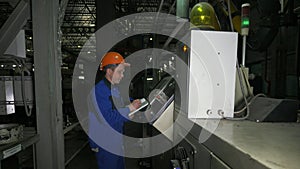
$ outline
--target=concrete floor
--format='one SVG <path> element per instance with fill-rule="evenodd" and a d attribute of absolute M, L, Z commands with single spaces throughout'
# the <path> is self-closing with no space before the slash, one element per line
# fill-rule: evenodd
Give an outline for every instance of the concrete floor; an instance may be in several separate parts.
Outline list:
<path fill-rule="evenodd" d="M 65 168 L 66 169 L 97 169 L 97 164 L 96 159 L 94 154 L 90 149 L 88 142 L 88 138 L 86 134 L 80 127 L 78 129 L 74 129 L 74 130 L 65 135 L 65 156 L 67 164 Z M 139 159 L 129 158 L 125 158 L 125 161 L 126 169 L 142 169 L 139 165 Z M 135 133 L 136 131 L 136 127 L 134 126 L 126 125 L 126 129 L 128 133 Z M 73 156 L 72 160 L 68 160 Z"/>
<path fill-rule="evenodd" d="M 73 159 L 73 160 L 69 162 L 65 169 L 97 169 L 97 164 L 95 156 L 91 150 L 90 151 L 89 145 L 86 145 Z M 139 164 L 139 159 L 137 159 L 125 158 L 125 161 L 126 169 L 140 169 Z"/>
<path fill-rule="evenodd" d="M 92 151 L 90 150 L 89 145 L 86 145 L 78 155 L 71 161 L 70 162 L 65 168 L 66 169 L 97 169 L 97 166 L 96 159 Z"/>

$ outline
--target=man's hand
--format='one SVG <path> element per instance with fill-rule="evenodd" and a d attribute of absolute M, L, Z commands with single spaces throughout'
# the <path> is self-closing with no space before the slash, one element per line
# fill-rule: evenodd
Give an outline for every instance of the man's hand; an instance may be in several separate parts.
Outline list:
<path fill-rule="evenodd" d="M 99 148 L 91 148 L 92 151 L 98 153 L 99 152 Z"/>
<path fill-rule="evenodd" d="M 141 102 L 140 99 L 137 99 L 135 100 L 131 103 L 135 109 L 139 108 L 141 106 Z"/>
<path fill-rule="evenodd" d="M 138 99 L 135 100 L 130 104 L 128 106 L 130 110 L 130 112 L 134 111 L 135 110 L 141 106 L 141 101 Z"/>
<path fill-rule="evenodd" d="M 135 100 L 130 104 L 128 106 L 130 110 L 130 112 L 134 111 L 135 110 L 141 106 L 141 101 L 138 99 Z M 132 115 L 128 117 L 131 119 L 133 119 L 134 115 Z"/>

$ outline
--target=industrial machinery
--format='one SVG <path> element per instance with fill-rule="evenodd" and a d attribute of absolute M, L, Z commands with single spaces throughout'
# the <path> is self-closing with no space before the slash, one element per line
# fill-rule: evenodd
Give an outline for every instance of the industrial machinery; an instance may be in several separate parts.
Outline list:
<path fill-rule="evenodd" d="M 246 43 L 246 39 L 249 29 L 249 9 L 250 4 L 243 4 L 244 9 L 242 17 L 241 34 L 242 32 L 244 42 L 243 46 L 238 46 L 238 34 L 231 32 L 213 31 L 219 29 L 218 26 L 214 26 L 217 20 L 212 14 L 201 15 L 201 3 L 196 5 L 197 12 L 191 11 L 191 22 L 197 24 L 203 24 L 200 26 L 193 25 L 189 38 L 191 43 L 189 47 L 181 43 L 177 43 L 177 55 L 181 58 L 176 61 L 175 68 L 176 72 L 174 78 L 176 82 L 175 89 L 173 109 L 174 115 L 168 117 L 173 119 L 173 134 L 164 134 L 171 140 L 183 139 L 180 143 L 175 145 L 172 151 L 172 157 L 166 158 L 169 162 L 169 166 L 163 167 L 190 169 L 198 169 L 259 168 L 275 168 L 279 166 L 290 168 L 297 168 L 300 164 L 294 157 L 300 155 L 299 144 L 299 124 L 296 124 L 297 118 L 297 111 L 299 108 L 299 101 L 290 99 L 279 99 L 269 98 L 261 94 L 254 95 L 253 88 L 249 83 L 249 69 L 245 67 Z M 168 127 L 153 126 L 163 133 Z M 170 124 L 168 120 L 163 115 L 156 121 L 164 120 L 166 124 Z M 180 64 L 181 59 L 189 66 L 187 68 Z M 239 54 L 238 47 L 245 48 Z M 237 59 L 243 60 L 241 67 Z M 273 153 L 277 153 L 277 157 L 271 157 Z M 211 16 L 212 20 L 206 20 L 208 16 Z M 186 119 L 182 121 L 178 121 L 179 118 Z M 238 56 L 242 52 L 243 58 Z M 198 28 L 205 30 L 194 30 Z M 289 122 L 293 124 L 285 123 L 281 122 Z M 196 13 L 199 15 L 197 20 Z M 279 138 L 287 138 L 283 140 Z"/>
<path fill-rule="evenodd" d="M 34 78 L 33 62 L 31 58 L 26 57 L 26 39 L 25 30 L 20 30 L 4 52 L 0 54 L 0 132 L 0 149 L 1 153 L 0 160 L 0 167 L 6 168 L 8 166 L 13 169 L 17 165 L 25 164 L 25 161 L 32 165 L 29 161 L 35 158 L 30 148 L 26 149 L 28 147 L 32 147 L 38 140 L 38 136 L 35 129 L 36 125 L 35 107 Z M 15 155 L 19 153 L 19 160 Z M 23 154 L 27 153 L 26 158 Z"/>
<path fill-rule="evenodd" d="M 33 82 L 31 74 L 32 70 L 28 70 L 33 66 L 26 63 L 25 40 L 25 31 L 21 30 L 18 34 L 15 39 L 8 48 L 4 54 L 4 57 L 0 57 L 1 64 L 0 71 L 0 92 L 1 90 L 0 97 L 0 115 L 5 115 L 12 114 L 16 112 L 16 106 L 24 106 L 27 115 L 30 116 L 33 108 L 34 97 L 33 88 Z M 9 72 L 11 69 L 14 73 L 13 74 Z"/>
<path fill-rule="evenodd" d="M 34 95 L 32 71 L 32 64 L 30 63 L 30 59 L 26 59 L 25 42 L 25 31 L 21 30 L 18 34 L 14 40 L 7 49 L 3 56 L 0 57 L 0 115 L 2 115 L 1 122 L 1 144 L 10 143 L 18 141 L 22 139 L 24 121 L 23 123 L 18 119 L 12 120 L 12 118 L 9 118 L 17 112 L 20 114 L 24 113 L 25 116 L 30 117 L 32 114 L 34 103 Z"/>
<path fill-rule="evenodd" d="M 174 98 L 174 96 L 175 82 L 173 78 L 169 76 L 162 79 L 150 94 L 149 99 L 150 105 L 149 103 L 148 109 L 144 112 L 145 116 L 146 117 L 148 122 L 153 123 L 157 120 L 157 118 L 161 116 L 164 110 L 173 102 Z"/>

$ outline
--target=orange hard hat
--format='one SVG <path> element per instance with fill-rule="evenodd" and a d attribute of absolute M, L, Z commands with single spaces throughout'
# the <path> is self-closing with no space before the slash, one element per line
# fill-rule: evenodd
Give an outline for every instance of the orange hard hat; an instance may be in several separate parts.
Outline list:
<path fill-rule="evenodd" d="M 122 55 L 116 52 L 109 52 L 107 53 L 103 56 L 103 57 L 101 61 L 100 70 L 103 70 L 104 67 L 111 64 L 118 64 L 125 63 L 125 61 Z"/>

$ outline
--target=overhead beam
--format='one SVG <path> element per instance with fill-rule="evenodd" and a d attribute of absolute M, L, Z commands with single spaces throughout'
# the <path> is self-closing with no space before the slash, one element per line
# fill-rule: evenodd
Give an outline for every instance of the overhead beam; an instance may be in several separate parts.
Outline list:
<path fill-rule="evenodd" d="M 0 0 L 0 2 L 7 2 L 13 7 L 15 7 L 17 4 L 19 0 Z"/>
<path fill-rule="evenodd" d="M 18 4 L 17 6 L 9 17 L 1 28 L 0 31 L 0 57 L 3 56 L 4 53 L 7 49 L 11 43 L 12 43 L 16 36 L 26 23 L 27 21 L 30 17 L 30 8 L 29 4 L 27 0 L 21 0 Z"/>

